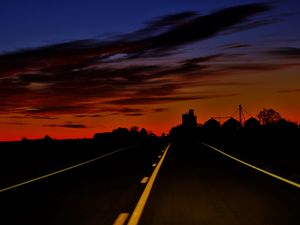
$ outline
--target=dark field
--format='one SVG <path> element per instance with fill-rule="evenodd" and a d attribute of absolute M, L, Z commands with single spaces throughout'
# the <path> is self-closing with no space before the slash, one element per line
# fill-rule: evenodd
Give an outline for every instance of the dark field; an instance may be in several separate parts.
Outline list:
<path fill-rule="evenodd" d="M 106 134 L 92 139 L 57 140 L 46 138 L 38 140 L 25 140 L 14 142 L 0 142 L 0 189 L 21 182 L 63 169 L 83 162 L 106 154 L 121 148 L 140 144 L 146 141 L 156 142 L 156 139 L 151 137 L 147 138 L 140 136 L 129 134 L 123 136 Z"/>
<path fill-rule="evenodd" d="M 229 154 L 259 167 L 283 176 L 300 183 L 300 129 L 277 129 L 267 128 L 247 129 L 243 128 L 238 130 L 230 129 L 198 129 L 182 132 L 179 127 L 178 133 L 185 133 L 176 135 L 172 138 L 176 140 L 186 139 L 206 143 L 218 148 Z"/>
<path fill-rule="evenodd" d="M 263 129 L 249 130 L 241 129 L 237 130 L 219 129 L 210 130 L 198 128 L 194 129 L 185 129 L 179 127 L 172 130 L 169 137 L 160 138 L 155 136 L 135 133 L 99 134 L 93 139 L 71 140 L 53 140 L 49 138 L 38 140 L 1 143 L 1 175 L 0 189 L 35 178 L 109 153 L 113 154 L 88 164 L 0 193 L 2 218 L 6 225 L 32 224 L 62 225 L 69 224 L 77 225 L 94 224 L 110 225 L 114 223 L 119 214 L 124 213 L 130 217 L 146 186 L 140 181 L 145 177 L 150 177 L 156 165 L 161 159 L 162 151 L 170 141 L 171 144 L 150 194 L 139 223 L 143 225 L 204 224 L 229 225 L 233 224 L 248 225 L 297 225 L 299 221 L 300 194 L 299 189 L 281 181 L 231 160 L 200 143 L 206 143 L 254 165 L 299 183 L 300 166 L 298 130 L 269 130 Z M 123 151 L 114 152 L 125 147 Z"/>

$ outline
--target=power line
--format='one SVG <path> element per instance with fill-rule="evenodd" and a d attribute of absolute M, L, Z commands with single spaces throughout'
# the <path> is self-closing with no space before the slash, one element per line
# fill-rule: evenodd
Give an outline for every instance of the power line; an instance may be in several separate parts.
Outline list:
<path fill-rule="evenodd" d="M 231 116 L 215 116 L 211 118 L 216 119 L 222 119 L 233 118 L 238 112 L 239 114 L 239 118 L 242 125 L 242 122 L 246 120 L 246 116 L 245 114 L 249 115 L 249 117 L 254 117 L 255 119 L 255 116 L 254 116 L 247 111 L 244 107 L 241 106 L 243 105 L 239 105 Z"/>

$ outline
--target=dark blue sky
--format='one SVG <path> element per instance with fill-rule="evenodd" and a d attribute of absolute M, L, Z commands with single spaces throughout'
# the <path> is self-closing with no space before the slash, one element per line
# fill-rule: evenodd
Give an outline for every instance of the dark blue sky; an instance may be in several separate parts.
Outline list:
<path fill-rule="evenodd" d="M 198 11 L 201 13 L 206 14 L 218 9 L 239 4 L 252 3 L 258 1 L 244 0 L 237 1 L 233 0 L 209 0 L 205 1 L 195 0 L 153 0 L 149 1 L 133 0 L 126 1 L 116 0 L 87 0 L 83 1 L 63 0 L 28 0 L 24 1 L 16 0 L 6 0 L 0 2 L 0 29 L 1 35 L 0 48 L 0 52 L 9 51 L 13 51 L 22 48 L 27 48 L 80 39 L 98 38 L 107 35 L 130 32 L 142 27 L 144 23 L 157 17 L 184 11 Z M 295 0 L 289 0 L 287 1 L 277 1 L 272 13 L 277 16 L 284 17 L 284 20 L 263 28 L 265 33 L 280 38 L 296 39 L 300 37 L 298 26 L 299 18 L 299 1 Z M 240 34 L 239 38 L 248 41 L 250 35 L 246 32 Z M 285 13 L 294 13 L 286 17 Z M 253 34 L 251 40 L 256 39 Z"/>

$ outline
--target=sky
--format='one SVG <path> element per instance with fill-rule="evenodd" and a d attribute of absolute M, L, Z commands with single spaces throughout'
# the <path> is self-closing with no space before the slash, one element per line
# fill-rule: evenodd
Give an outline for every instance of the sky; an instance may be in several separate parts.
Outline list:
<path fill-rule="evenodd" d="M 167 133 L 173 127 L 181 123 L 181 114 L 191 109 L 195 110 L 200 124 L 213 117 L 222 116 L 232 116 L 240 103 L 247 112 L 246 117 L 255 116 L 264 108 L 273 108 L 288 120 L 300 123 L 300 32 L 299 28 L 300 16 L 300 2 L 295 0 L 275 1 L 191 0 L 111 1 L 87 0 L 83 1 L 59 0 L 5 0 L 0 2 L 0 140 L 18 140 L 24 137 L 31 138 L 40 138 L 46 135 L 59 139 L 92 137 L 96 132 L 107 132 L 119 127 L 143 127 L 156 134 Z"/>

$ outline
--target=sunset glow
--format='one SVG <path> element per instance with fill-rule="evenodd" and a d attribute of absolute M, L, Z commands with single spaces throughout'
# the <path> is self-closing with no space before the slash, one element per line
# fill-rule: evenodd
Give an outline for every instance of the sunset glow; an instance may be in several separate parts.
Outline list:
<path fill-rule="evenodd" d="M 50 13 L 42 15 L 45 8 L 41 8 L 41 15 L 26 15 L 16 3 L 2 3 L 0 20 L 8 19 L 12 16 L 1 12 L 7 8 L 21 10 L 16 20 L 10 22 L 11 29 L 7 29 L 0 46 L 0 141 L 18 140 L 24 137 L 35 139 L 48 135 L 56 139 L 75 138 L 91 138 L 95 133 L 110 131 L 119 127 L 143 127 L 156 134 L 168 133 L 170 129 L 180 123 L 180 115 L 191 108 L 195 110 L 200 124 L 214 116 L 232 116 L 240 103 L 250 114 L 245 117 L 256 116 L 262 108 L 273 108 L 280 113 L 282 117 L 294 122 L 300 123 L 300 35 L 298 25 L 300 16 L 291 10 L 300 6 L 298 2 L 288 1 L 283 4 L 254 3 L 250 1 L 242 1 L 238 5 L 229 0 L 218 4 L 203 3 L 203 1 L 185 1 L 169 4 L 157 10 L 154 2 L 146 5 L 153 12 L 143 16 L 137 15 L 142 3 L 133 2 L 138 5 L 135 12 L 132 7 L 124 9 L 129 21 L 123 21 L 124 14 L 116 15 L 113 21 L 109 15 L 101 15 L 101 10 L 107 10 L 114 14 L 119 14 L 111 4 L 101 8 L 98 2 L 92 7 L 98 7 L 100 11 L 93 11 L 90 6 L 78 5 L 71 6 L 70 11 L 91 10 L 80 15 L 81 21 L 75 30 L 69 17 L 58 27 L 61 31 L 52 30 L 56 21 Z M 31 22 L 38 19 L 46 25 L 40 30 Z M 21 26 L 29 30 L 22 37 L 18 31 Z M 51 12 L 62 18 L 63 13 L 50 7 Z M 27 7 L 29 11 L 35 11 L 39 6 L 33 4 Z M 99 38 L 94 38 L 112 31 L 119 33 Z M 95 29 L 97 22 L 91 23 L 89 15 L 99 22 L 100 28 Z M 28 19 L 21 24 L 16 22 L 23 17 Z M 69 16 L 76 18 L 75 14 Z"/>

